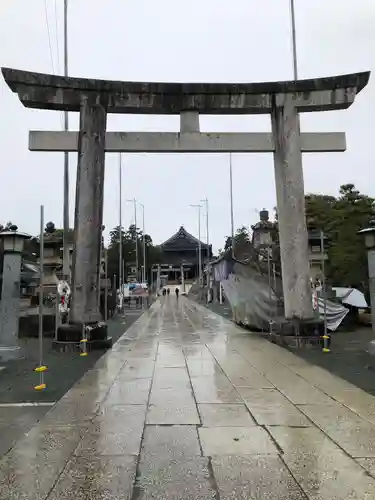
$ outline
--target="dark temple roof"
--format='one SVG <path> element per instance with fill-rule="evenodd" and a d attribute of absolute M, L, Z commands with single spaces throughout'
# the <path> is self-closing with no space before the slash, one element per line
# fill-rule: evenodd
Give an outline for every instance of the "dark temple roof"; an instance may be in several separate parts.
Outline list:
<path fill-rule="evenodd" d="M 182 226 L 181 226 L 177 232 L 171 237 L 160 245 L 163 250 L 167 250 L 169 246 L 170 247 L 174 247 L 180 242 L 184 242 L 189 245 L 196 247 L 199 245 L 199 240 L 191 234 Z M 201 241 L 201 247 L 206 249 L 207 244 Z"/>

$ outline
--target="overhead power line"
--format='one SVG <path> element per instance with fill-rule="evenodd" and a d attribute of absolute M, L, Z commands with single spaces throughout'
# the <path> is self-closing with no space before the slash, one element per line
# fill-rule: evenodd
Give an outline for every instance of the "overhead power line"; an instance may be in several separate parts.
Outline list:
<path fill-rule="evenodd" d="M 59 37 L 59 32 L 58 17 L 58 13 L 57 0 L 54 0 L 54 7 L 55 27 L 55 36 L 56 42 L 57 62 L 57 71 L 59 75 L 61 71 L 60 62 L 60 56 Z"/>
<path fill-rule="evenodd" d="M 47 0 L 44 0 L 45 16 L 45 21 L 47 30 L 48 40 L 50 59 L 53 74 L 55 74 L 55 69 L 53 51 L 52 49 L 51 34 L 49 22 L 48 13 Z"/>

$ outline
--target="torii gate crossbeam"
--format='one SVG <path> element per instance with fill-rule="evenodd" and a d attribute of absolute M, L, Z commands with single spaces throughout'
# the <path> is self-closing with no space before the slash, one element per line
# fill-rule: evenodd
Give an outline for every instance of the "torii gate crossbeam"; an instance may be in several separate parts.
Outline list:
<path fill-rule="evenodd" d="M 226 153 L 230 152 L 243 153 L 275 153 L 275 147 L 272 134 L 268 133 L 209 133 L 191 132 L 183 133 L 161 132 L 107 132 L 105 138 L 105 151 L 109 153 Z M 31 131 L 29 135 L 29 149 L 33 151 L 54 152 L 78 152 L 78 132 L 42 131 Z M 301 133 L 301 153 L 330 152 L 342 152 L 346 150 L 346 142 L 345 133 L 338 132 L 334 133 Z"/>

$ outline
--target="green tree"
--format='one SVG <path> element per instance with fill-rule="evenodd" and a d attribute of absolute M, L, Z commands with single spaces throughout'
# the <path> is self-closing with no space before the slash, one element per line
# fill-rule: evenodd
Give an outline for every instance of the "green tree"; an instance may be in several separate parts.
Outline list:
<path fill-rule="evenodd" d="M 246 226 L 242 226 L 236 230 L 234 237 L 235 257 L 240 260 L 249 257 L 251 253 L 251 241 L 249 231 Z M 224 248 L 224 253 L 232 251 L 232 237 L 228 236 L 225 241 Z"/>
<path fill-rule="evenodd" d="M 323 231 L 329 240 L 327 271 L 327 276 L 331 283 L 336 285 L 357 287 L 365 291 L 367 290 L 367 259 L 366 250 L 362 238 L 357 232 L 368 225 L 371 219 L 375 218 L 375 199 L 360 193 L 353 184 L 345 184 L 340 187 L 339 196 L 311 195 L 306 195 L 306 217 L 308 229 Z"/>
<path fill-rule="evenodd" d="M 364 243 L 358 231 L 368 225 L 371 220 L 375 219 L 375 199 L 363 194 L 356 189 L 354 184 L 350 183 L 341 186 L 337 197 L 323 194 L 307 194 L 305 198 L 306 206 L 306 223 L 309 231 L 323 231 L 328 240 L 328 261 L 326 267 L 326 274 L 330 283 L 337 286 L 352 286 L 367 292 L 368 284 L 367 256 Z M 231 248 L 231 241 L 227 239 L 228 248 Z M 275 218 L 277 223 L 277 208 L 275 207 Z M 278 236 L 275 242 L 278 246 Z M 274 255 L 277 255 L 276 248 Z"/>
<path fill-rule="evenodd" d="M 122 233 L 120 233 L 120 227 L 118 225 L 109 233 L 110 239 L 108 250 L 108 276 L 112 278 L 115 274 L 118 278 L 119 270 L 119 250 L 120 234 L 122 235 L 122 256 L 125 267 L 129 263 L 135 263 L 136 259 L 136 247 L 135 242 L 137 242 L 138 253 L 139 271 L 143 263 L 143 232 L 137 228 L 136 228 L 134 224 L 129 226 L 128 230 L 126 232 L 122 227 Z M 161 254 L 160 248 L 154 246 L 150 235 L 146 233 L 145 236 L 146 262 L 148 276 L 151 275 L 149 271 L 153 264 L 160 262 Z"/>
<path fill-rule="evenodd" d="M 69 228 L 68 233 L 68 240 L 69 242 L 73 242 L 74 240 L 74 230 L 73 228 Z M 62 239 L 64 230 L 61 228 L 55 228 L 54 232 L 54 236 L 55 234 L 57 238 L 59 235 Z"/>
<path fill-rule="evenodd" d="M 308 194 L 305 198 L 305 209 L 307 226 L 309 230 L 324 230 L 325 233 L 329 232 L 334 221 L 333 211 L 337 200 L 332 196 L 317 194 Z"/>

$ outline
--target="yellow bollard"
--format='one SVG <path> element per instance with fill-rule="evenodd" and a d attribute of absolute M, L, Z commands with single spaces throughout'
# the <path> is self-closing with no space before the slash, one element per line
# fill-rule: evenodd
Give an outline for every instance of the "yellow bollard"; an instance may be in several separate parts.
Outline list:
<path fill-rule="evenodd" d="M 34 373 L 35 372 L 40 374 L 40 382 L 38 385 L 34 386 L 34 389 L 39 391 L 44 389 L 46 388 L 46 384 L 44 383 L 43 376 L 44 372 L 48 370 L 48 367 L 44 365 L 43 366 L 39 366 L 34 369 Z"/>
<path fill-rule="evenodd" d="M 46 388 L 46 384 L 45 383 L 41 383 L 43 384 L 40 384 L 34 387 L 35 390 L 42 390 Z"/>
<path fill-rule="evenodd" d="M 90 328 L 83 325 L 82 328 L 82 338 L 80 342 L 82 351 L 80 354 L 81 357 L 84 357 L 88 355 L 87 348 L 87 341 L 88 343 L 87 334 L 87 330 Z"/>
<path fill-rule="evenodd" d="M 47 371 L 48 367 L 46 366 L 40 366 L 34 369 L 35 372 L 39 372 L 39 373 Z"/>
<path fill-rule="evenodd" d="M 322 336 L 324 345 L 324 347 L 322 348 L 322 352 L 328 353 L 331 352 L 329 348 L 330 344 L 330 336 L 328 335 L 324 335 Z"/>

